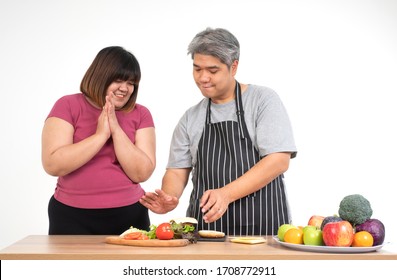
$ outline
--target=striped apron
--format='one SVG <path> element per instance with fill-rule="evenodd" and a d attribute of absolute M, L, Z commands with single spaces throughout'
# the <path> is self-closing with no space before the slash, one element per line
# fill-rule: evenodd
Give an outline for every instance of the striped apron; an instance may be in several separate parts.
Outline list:
<path fill-rule="evenodd" d="M 267 185 L 254 193 L 230 203 L 227 210 L 221 218 L 211 223 L 204 223 L 203 214 L 199 206 L 200 199 L 206 190 L 221 188 L 241 176 L 256 164 L 260 159 L 259 153 L 250 139 L 244 118 L 240 85 L 236 83 L 235 94 L 237 121 L 225 121 L 217 123 L 211 123 L 211 99 L 208 100 L 206 123 L 198 145 L 196 171 L 192 179 L 193 187 L 187 212 L 188 216 L 195 217 L 199 222 L 198 229 L 215 230 L 224 232 L 228 235 L 275 235 L 280 225 L 290 222 L 289 212 L 282 174 Z"/>

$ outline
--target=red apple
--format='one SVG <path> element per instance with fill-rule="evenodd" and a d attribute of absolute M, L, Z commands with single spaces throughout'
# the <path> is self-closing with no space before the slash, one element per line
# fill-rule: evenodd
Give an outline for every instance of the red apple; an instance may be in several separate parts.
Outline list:
<path fill-rule="evenodd" d="M 337 222 L 333 222 L 327 223 L 324 227 L 322 231 L 323 235 L 323 240 L 326 246 L 350 247 L 353 241 L 354 235 L 354 231 L 352 225 L 347 221 L 341 221 Z"/>
<path fill-rule="evenodd" d="M 312 216 L 311 216 L 308 222 L 308 225 L 318 227 L 316 228 L 321 228 L 321 225 L 325 217 L 323 216 L 318 215 L 314 215 Z"/>

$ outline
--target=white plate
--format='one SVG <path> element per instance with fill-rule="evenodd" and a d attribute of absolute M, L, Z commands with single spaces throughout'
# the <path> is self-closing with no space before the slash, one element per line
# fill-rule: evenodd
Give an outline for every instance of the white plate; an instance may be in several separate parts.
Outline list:
<path fill-rule="evenodd" d="M 319 246 L 305 245 L 288 243 L 280 241 L 277 236 L 273 236 L 273 239 L 279 244 L 286 247 L 298 250 L 305 251 L 313 252 L 328 253 L 364 253 L 376 251 L 382 248 L 383 244 L 375 246 L 369 247 L 346 247 L 324 246 Z"/>

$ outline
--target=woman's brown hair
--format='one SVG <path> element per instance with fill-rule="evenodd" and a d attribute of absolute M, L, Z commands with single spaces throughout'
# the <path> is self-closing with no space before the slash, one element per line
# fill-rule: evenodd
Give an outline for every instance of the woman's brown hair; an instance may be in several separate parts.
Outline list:
<path fill-rule="evenodd" d="M 107 89 L 111 83 L 117 80 L 130 81 L 134 84 L 134 90 L 128 102 L 120 110 L 125 111 L 129 111 L 134 108 L 138 93 L 139 83 L 141 76 L 140 66 L 138 61 L 134 55 L 123 48 L 118 46 L 111 46 L 103 49 L 99 52 L 86 72 L 81 82 L 80 87 L 81 92 L 87 96 L 87 97 L 101 108 L 106 104 L 105 98 Z"/>

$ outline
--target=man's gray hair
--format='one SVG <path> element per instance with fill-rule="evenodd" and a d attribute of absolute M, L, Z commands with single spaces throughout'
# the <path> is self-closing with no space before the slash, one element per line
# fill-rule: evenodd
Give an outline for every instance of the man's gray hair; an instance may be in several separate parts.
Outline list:
<path fill-rule="evenodd" d="M 208 27 L 207 29 L 199 33 L 195 36 L 191 42 L 188 47 L 188 54 L 191 54 L 192 58 L 194 58 L 194 54 L 199 53 L 197 54 L 209 55 L 213 56 L 219 59 L 223 63 L 230 67 L 235 60 L 239 60 L 240 50 L 240 46 L 238 41 L 236 37 L 226 29 L 219 28 L 213 29 Z"/>

